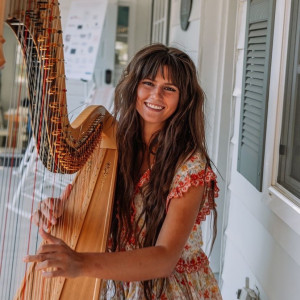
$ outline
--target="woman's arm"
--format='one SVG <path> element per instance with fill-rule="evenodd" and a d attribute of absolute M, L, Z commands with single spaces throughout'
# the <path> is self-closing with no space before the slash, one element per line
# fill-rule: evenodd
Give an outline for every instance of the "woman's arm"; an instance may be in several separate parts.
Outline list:
<path fill-rule="evenodd" d="M 45 277 L 53 277 L 57 276 L 70 277 L 84 276 L 125 281 L 141 281 L 156 278 L 169 276 L 174 269 L 180 257 L 187 240 L 193 227 L 202 202 L 204 187 L 200 186 L 198 187 L 192 187 L 180 198 L 175 198 L 171 200 L 166 217 L 155 246 L 129 251 L 109 253 L 78 253 L 72 250 L 62 241 L 41 230 L 41 234 L 44 239 L 48 241 L 48 244 L 41 247 L 37 255 L 24 257 L 26 262 L 34 261 L 39 262 L 36 269 L 43 270 Z M 48 270 L 48 268 L 55 268 L 55 270 Z"/>

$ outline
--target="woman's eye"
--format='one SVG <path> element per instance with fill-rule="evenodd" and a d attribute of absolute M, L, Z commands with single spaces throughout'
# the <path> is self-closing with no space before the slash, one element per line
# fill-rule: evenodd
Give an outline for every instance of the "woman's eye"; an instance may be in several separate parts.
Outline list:
<path fill-rule="evenodd" d="M 174 92 L 177 90 L 175 88 L 169 87 L 164 88 L 168 91 Z"/>
<path fill-rule="evenodd" d="M 149 81 L 144 81 L 143 83 L 144 85 L 153 86 L 153 83 Z"/>

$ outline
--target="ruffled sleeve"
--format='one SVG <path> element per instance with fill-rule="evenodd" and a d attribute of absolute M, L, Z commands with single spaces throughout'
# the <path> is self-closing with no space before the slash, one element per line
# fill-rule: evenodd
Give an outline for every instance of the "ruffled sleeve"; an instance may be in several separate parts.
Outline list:
<path fill-rule="evenodd" d="M 183 196 L 183 193 L 187 192 L 191 186 L 205 186 L 204 196 L 205 201 L 198 215 L 197 219 L 197 223 L 199 223 L 204 220 L 205 220 L 206 216 L 210 214 L 211 209 L 215 208 L 215 203 L 214 198 L 218 197 L 219 188 L 217 187 L 217 183 L 216 176 L 212 169 L 207 165 L 205 159 L 197 152 L 187 159 L 177 170 L 173 179 L 168 197 L 167 198 L 167 203 L 166 205 L 167 209 L 172 198 L 179 198 Z M 212 197 L 210 192 L 213 188 L 214 197 Z"/>

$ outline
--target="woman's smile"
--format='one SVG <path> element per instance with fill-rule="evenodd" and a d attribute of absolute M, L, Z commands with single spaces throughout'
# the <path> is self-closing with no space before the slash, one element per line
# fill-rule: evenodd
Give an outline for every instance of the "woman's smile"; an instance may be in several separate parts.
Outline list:
<path fill-rule="evenodd" d="M 154 110 L 155 111 L 160 111 L 164 109 L 164 106 L 157 105 L 152 103 L 144 102 L 144 103 L 146 106 L 147 107 L 150 109 Z"/>

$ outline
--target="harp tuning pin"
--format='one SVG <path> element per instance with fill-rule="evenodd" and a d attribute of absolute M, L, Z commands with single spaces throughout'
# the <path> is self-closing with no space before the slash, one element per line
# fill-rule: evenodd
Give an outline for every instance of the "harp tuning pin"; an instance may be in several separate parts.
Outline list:
<path fill-rule="evenodd" d="M 39 41 L 37 42 L 44 42 L 47 37 L 42 35 L 40 35 L 37 40 Z"/>
<path fill-rule="evenodd" d="M 61 142 L 59 138 L 58 140 L 53 143 L 56 148 L 56 152 L 60 151 L 58 150 L 57 149 L 61 147 Z"/>
<path fill-rule="evenodd" d="M 60 119 L 62 119 L 58 116 L 52 116 L 51 118 L 51 122 L 55 124 L 56 124 L 60 123 Z"/>
<path fill-rule="evenodd" d="M 57 79 L 58 77 L 59 76 L 55 76 L 51 75 L 46 78 L 46 82 L 51 82 Z"/>
<path fill-rule="evenodd" d="M 45 56 L 42 56 L 42 60 L 52 61 L 56 62 L 54 61 L 58 61 L 58 59 L 57 58 L 48 56 L 49 57 Z"/>
<path fill-rule="evenodd" d="M 54 130 L 50 133 L 54 136 L 59 136 L 61 134 L 61 130 L 59 129 L 55 129 L 57 130 Z"/>
<path fill-rule="evenodd" d="M 45 51 L 49 48 L 48 47 L 47 45 L 43 45 L 39 47 L 39 50 L 41 51 Z"/>
<path fill-rule="evenodd" d="M 49 103 L 49 107 L 52 109 L 57 109 L 61 107 L 63 107 L 63 105 L 61 105 L 58 101 L 54 101 Z"/>
<path fill-rule="evenodd" d="M 46 70 L 50 70 L 50 68 L 51 68 L 56 64 L 52 62 L 48 62 L 50 61 L 48 59 L 44 65 L 44 69 Z"/>

